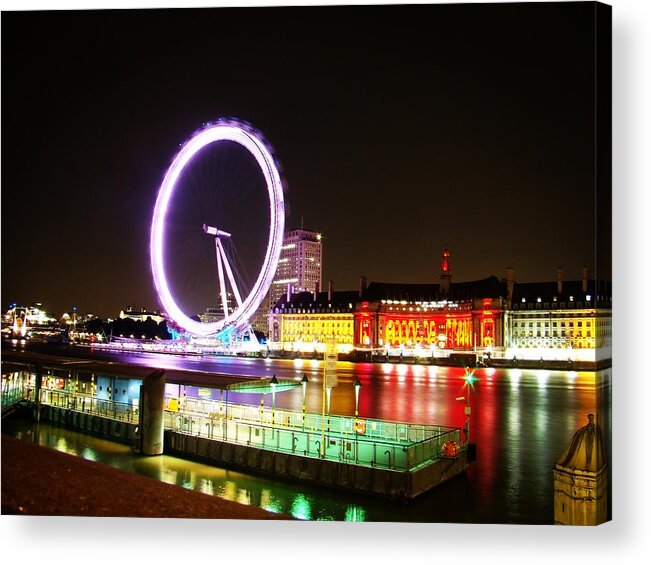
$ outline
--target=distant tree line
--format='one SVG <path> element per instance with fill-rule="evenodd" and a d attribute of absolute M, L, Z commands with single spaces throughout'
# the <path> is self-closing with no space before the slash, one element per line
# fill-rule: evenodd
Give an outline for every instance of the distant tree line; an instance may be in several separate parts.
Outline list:
<path fill-rule="evenodd" d="M 158 323 L 148 317 L 145 321 L 137 321 L 127 317 L 114 320 L 110 322 L 98 319 L 94 319 L 89 321 L 84 324 L 84 329 L 89 332 L 95 334 L 99 333 L 105 335 L 108 340 L 111 336 L 118 337 L 122 336 L 126 338 L 134 337 L 139 339 L 144 337 L 147 339 L 153 339 L 157 338 L 166 340 L 172 338 L 165 321 Z"/>
<path fill-rule="evenodd" d="M 182 332 L 181 328 L 177 326 L 174 322 L 170 322 L 171 328 L 168 328 L 168 322 L 164 321 L 158 323 L 148 317 L 146 321 L 137 321 L 127 317 L 114 320 L 110 322 L 96 318 L 86 322 L 77 329 L 83 329 L 87 332 L 94 334 L 101 334 L 105 335 L 107 340 L 111 337 L 120 337 L 142 339 L 143 337 L 147 339 L 153 339 L 158 338 L 162 340 L 174 339 L 173 331 L 176 330 L 177 335 Z M 256 338 L 262 343 L 266 342 L 267 336 L 263 332 L 255 331 Z"/>

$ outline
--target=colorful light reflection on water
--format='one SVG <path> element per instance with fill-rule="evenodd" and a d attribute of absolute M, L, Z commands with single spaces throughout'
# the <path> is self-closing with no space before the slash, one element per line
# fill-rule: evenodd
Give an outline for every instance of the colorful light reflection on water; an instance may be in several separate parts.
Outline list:
<path fill-rule="evenodd" d="M 553 481 L 551 469 L 567 446 L 574 432 L 587 422 L 587 413 L 603 414 L 600 405 L 609 402 L 611 370 L 599 372 L 505 370 L 481 368 L 473 372 L 477 379 L 472 390 L 471 440 L 478 444 L 477 459 L 465 476 L 454 480 L 406 505 L 375 498 L 253 476 L 167 456 L 146 458 L 135 455 L 126 446 L 42 424 L 37 429 L 29 426 L 16 432 L 45 445 L 184 487 L 308 520 L 404 521 L 551 524 L 553 520 Z M 466 395 L 464 369 L 403 364 L 340 363 L 339 385 L 332 391 L 332 413 L 353 415 L 355 406 L 353 383 L 357 377 L 362 384 L 359 397 L 360 418 L 368 417 L 464 427 L 464 403 L 455 399 Z M 299 377 L 305 372 L 309 378 L 306 401 L 308 411 L 321 412 L 321 365 L 306 361 L 298 370 L 293 361 L 245 361 L 240 367 L 255 375 L 272 371 L 280 377 Z M 276 401 L 279 408 L 301 410 L 302 392 L 301 387 L 278 395 Z M 610 413 L 605 413 L 600 420 L 606 437 L 610 437 Z M 230 359 L 218 368 L 238 366 Z M 3 433 L 9 427 L 3 421 Z M 259 403 L 259 396 L 250 400 Z"/>

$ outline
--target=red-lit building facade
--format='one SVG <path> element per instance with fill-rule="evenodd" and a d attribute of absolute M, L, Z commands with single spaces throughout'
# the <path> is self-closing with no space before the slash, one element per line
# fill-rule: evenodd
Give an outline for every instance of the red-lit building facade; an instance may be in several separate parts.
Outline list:
<path fill-rule="evenodd" d="M 505 339 L 503 333 L 507 286 L 495 277 L 474 281 L 452 284 L 449 250 L 444 249 L 441 258 L 439 284 L 407 284 L 371 283 L 367 289 L 363 277 L 360 283 L 360 298 L 355 314 L 355 349 L 402 348 L 432 352 L 438 350 L 468 351 L 477 349 L 492 350 L 503 348 Z"/>
<path fill-rule="evenodd" d="M 444 349 L 461 351 L 479 349 L 499 349 L 504 346 L 503 325 L 505 302 L 502 283 L 494 277 L 482 280 L 456 284 L 447 293 L 438 285 L 371 283 L 358 303 L 355 313 L 355 349 L 397 348 Z"/>
<path fill-rule="evenodd" d="M 335 337 L 341 351 L 360 350 L 416 350 L 425 355 L 443 351 L 501 350 L 505 342 L 503 333 L 506 290 L 506 283 L 494 277 L 474 281 L 451 284 L 450 255 L 446 249 L 442 254 L 440 284 L 372 283 L 366 286 L 365 278 L 361 277 L 358 291 L 318 293 L 300 293 L 283 297 L 270 313 L 270 340 L 283 349 L 294 350 L 318 349 L 325 337 Z"/>

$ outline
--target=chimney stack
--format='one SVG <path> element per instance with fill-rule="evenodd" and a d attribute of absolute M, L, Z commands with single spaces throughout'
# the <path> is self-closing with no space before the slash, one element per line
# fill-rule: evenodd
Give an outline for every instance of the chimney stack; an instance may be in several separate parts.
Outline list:
<path fill-rule="evenodd" d="M 319 291 L 319 281 L 316 281 L 315 284 L 314 288 L 313 297 L 314 302 L 318 301 L 317 300 L 318 295 Z"/>
<path fill-rule="evenodd" d="M 332 301 L 333 287 L 333 281 L 331 280 L 329 280 L 328 285 L 328 301 L 330 302 Z"/>
<path fill-rule="evenodd" d="M 507 300 L 509 304 L 512 302 L 514 286 L 514 271 L 512 267 L 507 267 Z"/>
<path fill-rule="evenodd" d="M 587 293 L 588 289 L 588 282 L 589 272 L 587 267 L 583 266 L 582 269 L 582 291 L 584 294 Z"/>
<path fill-rule="evenodd" d="M 563 285 L 563 272 L 562 268 L 559 267 L 557 271 L 557 291 L 559 295 L 562 293 Z"/>
<path fill-rule="evenodd" d="M 360 276 L 359 283 L 359 298 L 362 298 L 363 294 L 366 290 L 366 277 L 364 276 Z"/>

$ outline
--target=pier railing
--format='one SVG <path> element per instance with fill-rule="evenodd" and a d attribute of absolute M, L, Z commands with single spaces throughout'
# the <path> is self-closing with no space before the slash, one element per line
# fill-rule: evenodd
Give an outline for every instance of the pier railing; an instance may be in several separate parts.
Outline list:
<path fill-rule="evenodd" d="M 7 386 L 3 388 L 1 394 L 1 404 L 2 410 L 24 399 L 25 396 L 23 386 Z"/>
<path fill-rule="evenodd" d="M 137 407 L 129 404 L 108 400 L 98 399 L 89 395 L 85 395 L 62 390 L 56 390 L 43 388 L 41 391 L 41 403 L 43 404 L 95 415 L 116 420 L 137 423 L 139 416 Z"/>
<path fill-rule="evenodd" d="M 343 435 L 357 433 L 366 437 L 399 443 L 410 444 L 434 437 L 451 430 L 449 427 L 391 421 L 368 418 L 358 418 L 333 414 L 306 413 L 304 418 L 302 412 L 282 409 L 276 409 L 266 406 L 237 404 L 225 402 L 186 398 L 178 401 L 176 411 L 214 418 L 225 418 L 295 429 L 303 431 L 321 431 L 322 427 L 331 432 Z M 167 406 L 173 406 L 173 397 L 167 397 Z"/>
<path fill-rule="evenodd" d="M 25 377 L 22 371 L 17 371 L 2 376 L 2 385 L 1 396 L 3 409 L 23 400 L 29 400 L 33 399 L 33 385 L 30 385 L 30 380 Z"/>
<path fill-rule="evenodd" d="M 460 432 L 459 428 L 452 428 L 363 419 L 346 416 L 331 415 L 329 419 L 319 414 L 307 414 L 304 421 L 302 413 L 226 403 L 218 403 L 217 410 L 211 411 L 213 404 L 209 401 L 189 400 L 181 410 L 169 410 L 165 412 L 164 427 L 179 433 L 256 447 L 264 449 L 372 467 L 385 468 L 401 471 L 408 471 L 442 457 L 442 445 L 449 440 L 459 442 Z"/>
<path fill-rule="evenodd" d="M 105 399 L 99 399 L 92 395 L 59 388 L 50 388 L 43 385 L 40 389 L 40 403 L 70 410 L 96 415 L 115 420 L 137 423 L 139 416 L 138 406 Z M 35 374 L 31 371 L 18 371 L 11 374 L 3 375 L 2 382 L 2 407 L 4 408 L 21 400 L 36 401 Z"/>

